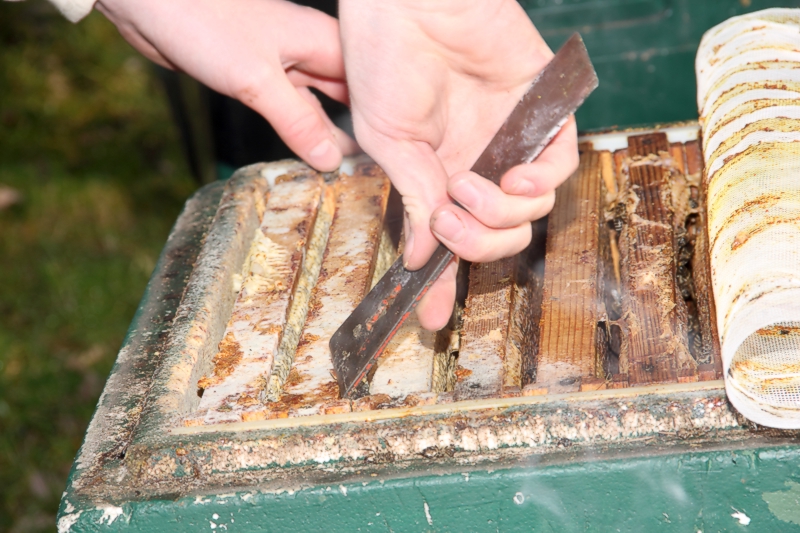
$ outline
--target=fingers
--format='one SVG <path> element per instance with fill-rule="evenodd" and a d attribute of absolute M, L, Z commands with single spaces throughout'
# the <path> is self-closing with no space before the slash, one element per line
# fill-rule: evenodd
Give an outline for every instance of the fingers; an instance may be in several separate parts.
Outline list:
<path fill-rule="evenodd" d="M 345 80 L 345 70 L 342 52 L 338 20 L 314 8 L 301 6 L 288 2 L 282 2 L 282 8 L 290 12 L 290 16 L 285 19 L 284 30 L 285 37 L 280 44 L 283 63 L 285 68 L 291 63 L 295 68 L 320 77 L 338 80 Z"/>
<path fill-rule="evenodd" d="M 456 279 L 458 267 L 458 263 L 455 258 L 445 269 L 437 280 L 433 283 L 416 308 L 417 315 L 421 326 L 425 329 L 434 331 L 442 328 L 447 324 L 452 313 L 456 295 Z"/>
<path fill-rule="evenodd" d="M 577 169 L 579 161 L 577 145 L 577 129 L 574 117 L 572 115 L 559 132 L 543 152 L 531 163 L 514 167 L 505 174 L 501 180 L 501 188 L 505 193 L 521 196 L 536 197 L 555 190 L 562 183 Z"/>
<path fill-rule="evenodd" d="M 325 172 L 335 170 L 341 164 L 342 150 L 339 146 L 340 141 L 330 128 L 320 106 L 316 106 L 291 83 L 282 70 L 269 77 L 269 82 L 257 88 L 247 86 L 235 96 L 266 118 L 284 141 L 294 152 L 316 169 Z"/>
<path fill-rule="evenodd" d="M 344 104 L 349 105 L 349 96 L 347 86 L 345 81 L 325 78 L 320 78 L 293 68 L 286 71 L 288 79 L 297 87 L 309 86 L 313 87 L 335 100 Z"/>
<path fill-rule="evenodd" d="M 334 124 L 323 108 L 321 104 L 314 94 L 306 87 L 299 87 L 298 92 L 313 106 L 335 138 L 336 143 L 343 155 L 352 155 L 361 152 L 360 148 L 354 140 L 346 133 Z"/>
<path fill-rule="evenodd" d="M 383 168 L 402 197 L 405 212 L 404 227 L 404 265 L 410 270 L 416 270 L 424 266 L 439 244 L 430 229 L 430 217 L 434 210 L 441 205 L 451 203 L 446 191 L 447 175 L 437 155 L 429 144 L 421 141 L 399 140 L 383 135 L 360 122 L 357 113 L 354 120 L 358 138 L 366 142 L 361 147 Z"/>
<path fill-rule="evenodd" d="M 554 198 L 552 194 L 547 194 L 533 198 L 507 194 L 499 187 L 490 181 L 473 172 L 461 172 L 453 175 L 448 181 L 448 194 L 471 213 L 479 222 L 491 228 L 512 228 L 524 223 L 539 219 L 547 214 L 552 208 Z"/>
<path fill-rule="evenodd" d="M 531 237 L 531 224 L 526 222 L 514 227 L 502 229 L 495 229 L 487 227 L 466 211 L 454 205 L 450 204 L 438 208 L 433 214 L 431 221 L 431 231 L 445 246 L 458 256 L 467 260 L 477 262 L 487 262 L 510 256 L 520 252 L 529 244 Z M 554 193 L 548 193 L 552 197 L 554 202 Z"/>
<path fill-rule="evenodd" d="M 404 227 L 405 242 L 404 247 L 404 266 L 410 270 L 416 270 L 425 265 L 439 244 L 431 232 L 429 223 L 431 214 L 438 206 L 450 202 L 445 191 L 446 173 L 434 151 L 427 143 L 411 141 L 404 141 L 397 143 L 408 149 L 392 155 L 392 167 L 396 165 L 399 170 L 389 174 L 395 186 L 401 194 L 405 212 Z"/>

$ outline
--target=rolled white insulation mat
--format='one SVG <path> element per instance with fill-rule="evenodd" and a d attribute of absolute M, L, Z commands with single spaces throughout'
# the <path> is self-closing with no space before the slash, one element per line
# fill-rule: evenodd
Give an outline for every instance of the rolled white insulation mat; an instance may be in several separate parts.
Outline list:
<path fill-rule="evenodd" d="M 700 120 L 702 126 L 711 268 L 727 394 L 734 406 L 747 418 L 759 424 L 780 428 L 800 428 L 800 9 L 769 9 L 728 20 L 706 32 L 697 51 L 696 66 Z"/>

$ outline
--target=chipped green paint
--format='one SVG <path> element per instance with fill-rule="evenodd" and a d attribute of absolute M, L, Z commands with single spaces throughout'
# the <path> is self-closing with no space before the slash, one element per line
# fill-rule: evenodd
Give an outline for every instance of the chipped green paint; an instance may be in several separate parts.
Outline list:
<path fill-rule="evenodd" d="M 792 481 L 786 481 L 785 484 L 790 489 L 773 492 L 766 492 L 762 494 L 762 498 L 767 504 L 769 509 L 778 519 L 795 524 L 800 525 L 800 484 Z"/>
<path fill-rule="evenodd" d="M 587 456 L 581 461 L 544 465 L 521 463 L 494 470 L 453 470 L 436 473 L 418 471 L 404 472 L 389 477 L 352 479 L 341 483 L 336 481 L 297 491 L 228 490 L 216 495 L 191 495 L 172 500 L 137 501 L 96 507 L 69 504 L 72 513 L 61 513 L 62 525 L 74 518 L 71 532 L 118 531 L 158 532 L 221 531 L 273 532 L 328 531 L 459 532 L 530 531 L 556 533 L 591 531 L 649 532 L 800 532 L 798 524 L 777 519 L 770 503 L 761 498 L 761 490 L 783 489 L 785 483 L 793 489 L 770 494 L 800 494 L 800 450 L 794 446 L 741 451 L 727 450 L 662 454 L 597 461 Z M 733 515 L 737 510 L 752 520 L 745 529 Z"/>

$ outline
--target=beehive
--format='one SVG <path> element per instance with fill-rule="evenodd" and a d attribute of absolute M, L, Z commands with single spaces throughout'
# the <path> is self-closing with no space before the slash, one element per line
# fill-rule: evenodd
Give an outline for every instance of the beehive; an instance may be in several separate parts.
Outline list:
<path fill-rule="evenodd" d="M 462 264 L 462 294 L 449 327 L 437 333 L 422 330 L 414 318 L 406 323 L 379 360 L 365 395 L 354 401 L 340 399 L 328 348 L 329 338 L 397 255 L 401 245 L 399 207 L 390 203 L 390 181 L 374 163 L 357 160 L 337 177 L 325 177 L 296 162 L 250 167 L 232 182 L 188 285 L 174 325 L 184 338 L 175 340 L 155 379 L 165 387 L 158 401 L 164 416 L 185 427 L 263 420 L 291 419 L 422 405 L 443 405 L 484 398 L 507 398 L 715 380 L 720 377 L 719 353 L 711 308 L 700 181 L 701 161 L 697 141 L 670 142 L 665 132 L 628 136 L 626 146 L 613 150 L 595 150 L 589 140 L 582 145 L 580 169 L 560 189 L 552 216 L 535 227 L 532 245 L 520 255 L 486 264 Z"/>

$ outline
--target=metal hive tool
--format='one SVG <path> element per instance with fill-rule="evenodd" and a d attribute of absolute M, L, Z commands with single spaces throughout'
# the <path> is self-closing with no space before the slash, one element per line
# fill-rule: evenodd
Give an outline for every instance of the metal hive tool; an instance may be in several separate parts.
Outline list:
<path fill-rule="evenodd" d="M 598 85 L 597 77 L 582 40 L 578 34 L 574 34 L 564 45 L 536 79 L 474 165 L 471 170 L 498 184 L 503 174 L 514 166 L 531 161 L 540 153 L 568 118 Z M 452 253 L 441 244 L 426 265 L 418 271 L 406 270 L 400 257 L 331 338 L 330 348 L 341 397 L 348 397 L 368 373 L 377 359 L 435 279 L 439 276 L 453 257 Z"/>

